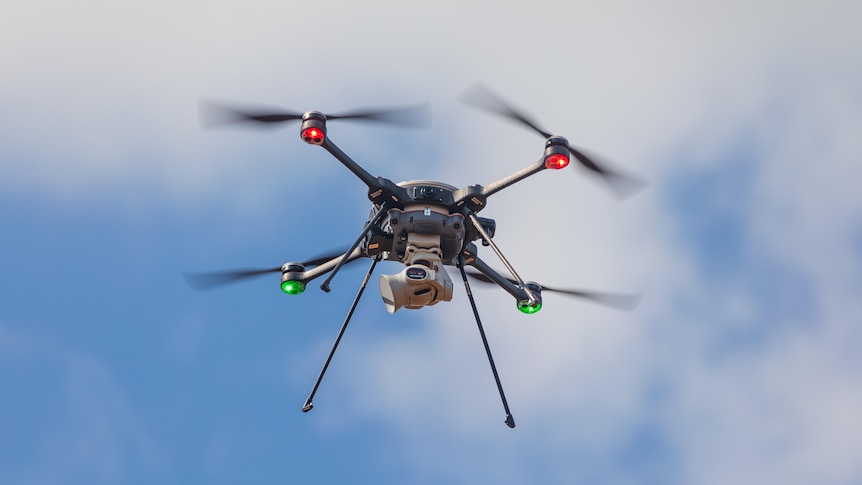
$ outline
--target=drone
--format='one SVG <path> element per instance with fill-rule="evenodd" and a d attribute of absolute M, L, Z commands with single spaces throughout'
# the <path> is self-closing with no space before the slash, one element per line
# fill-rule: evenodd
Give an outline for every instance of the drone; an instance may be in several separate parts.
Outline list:
<path fill-rule="evenodd" d="M 297 112 L 279 109 L 252 109 L 201 101 L 202 125 L 242 124 L 262 127 L 300 121 L 300 137 L 306 143 L 324 148 L 366 185 L 371 208 L 368 221 L 348 249 L 300 262 L 289 262 L 274 268 L 184 274 L 189 285 L 196 289 L 206 289 L 270 273 L 281 273 L 281 290 L 288 295 L 301 295 L 312 280 L 327 275 L 319 288 L 329 293 L 331 280 L 344 265 L 366 257 L 371 262 L 313 387 L 302 408 L 304 413 L 313 409 L 313 399 L 377 264 L 383 260 L 401 262 L 404 267 L 399 273 L 379 275 L 380 294 L 386 309 L 391 315 L 402 308 L 415 310 L 453 300 L 453 283 L 446 268 L 454 266 L 460 274 L 506 415 L 505 424 L 511 428 L 515 426 L 470 286 L 469 280 L 487 284 L 495 284 L 513 297 L 519 311 L 532 315 L 542 308 L 544 291 L 587 299 L 619 309 L 630 310 L 638 304 L 640 296 L 555 288 L 522 279 L 494 242 L 496 221 L 478 214 L 486 209 L 490 196 L 541 171 L 565 169 L 573 158 L 584 168 L 598 176 L 621 197 L 630 195 L 645 185 L 641 180 L 609 168 L 570 144 L 566 138 L 551 134 L 482 84 L 476 84 L 458 98 L 469 105 L 504 117 L 530 129 L 545 138 L 542 157 L 511 175 L 485 185 L 471 185 L 461 188 L 435 181 L 417 180 L 395 183 L 385 177 L 373 176 L 334 143 L 327 129 L 328 121 L 355 120 L 418 127 L 425 126 L 429 111 L 426 105 L 403 108 L 358 110 L 339 114 L 325 114 L 319 111 Z M 510 275 L 505 277 L 478 256 L 477 241 L 492 250 Z"/>

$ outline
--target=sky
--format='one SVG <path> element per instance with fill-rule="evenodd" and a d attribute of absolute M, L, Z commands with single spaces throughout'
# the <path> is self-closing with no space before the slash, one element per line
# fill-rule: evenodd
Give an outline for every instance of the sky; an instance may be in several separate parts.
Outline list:
<path fill-rule="evenodd" d="M 862 7 L 858 1 L 586 2 L 539 1 L 492 5 L 469 0 L 411 4 L 400 2 L 173 2 L 14 0 L 0 6 L 0 388 L 0 484 L 177 483 L 716 483 L 860 483 L 862 438 L 862 198 L 857 186 L 862 173 L 862 39 L 855 29 Z M 622 202 L 585 170 L 544 171 L 492 196 L 482 215 L 497 220 L 496 243 L 522 276 L 548 285 L 643 294 L 637 311 L 621 312 L 547 293 L 541 312 L 524 316 L 502 290 L 475 286 L 475 297 L 517 427 L 509 430 L 463 287 L 456 281 L 453 301 L 415 311 L 385 312 L 373 277 L 308 414 L 300 411 L 364 274 L 367 261 L 343 268 L 325 294 L 313 282 L 301 297 L 282 294 L 278 274 L 202 293 L 187 288 L 181 272 L 275 266 L 349 244 L 363 227 L 369 208 L 363 184 L 324 151 L 300 142 L 293 126 L 275 130 L 201 130 L 197 114 L 200 98 L 330 111 L 430 103 L 434 122 L 425 131 L 333 121 L 328 135 L 370 173 L 394 180 L 429 179 L 460 186 L 491 183 L 540 158 L 544 142 L 524 128 L 458 103 L 456 96 L 479 80 L 568 140 L 651 182 L 646 190 Z M 479 248 L 482 259 L 501 268 L 490 248 Z M 379 265 L 376 275 L 400 270 L 390 263 Z"/>

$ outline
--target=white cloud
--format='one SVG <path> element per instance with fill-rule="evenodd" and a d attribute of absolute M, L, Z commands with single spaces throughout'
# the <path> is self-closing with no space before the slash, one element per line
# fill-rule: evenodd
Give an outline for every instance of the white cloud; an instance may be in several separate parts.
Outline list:
<path fill-rule="evenodd" d="M 551 284 L 647 292 L 641 312 L 626 316 L 548 295 L 541 314 L 520 316 L 506 295 L 477 289 L 480 309 L 519 428 L 510 432 L 502 423 L 503 415 L 463 292 L 448 307 L 428 309 L 428 330 L 371 343 L 348 358 L 370 363 L 366 381 L 345 384 L 357 398 L 354 413 L 389 421 L 404 446 L 401 455 L 422 472 L 452 480 L 567 481 L 573 476 L 592 482 L 636 482 L 640 471 L 645 481 L 686 483 L 852 481 L 862 475 L 852 452 L 859 449 L 857 347 L 859 252 L 849 238 L 858 228 L 860 125 L 858 5 L 760 2 L 698 4 L 617 2 L 596 4 L 527 3 L 508 9 L 490 9 L 479 3 L 438 2 L 423 9 L 388 1 L 373 5 L 332 1 L 299 13 L 293 4 L 206 4 L 165 16 L 166 5 L 150 4 L 129 10 L 94 1 L 74 13 L 49 3 L 21 4 L 4 17 L 1 55 L 12 66 L 0 80 L 5 108 L 0 122 L 18 141 L 5 148 L 32 161 L 29 167 L 3 163 L 4 184 L 51 192 L 59 186 L 74 194 L 117 183 L 133 187 L 135 174 L 154 172 L 177 195 L 190 188 L 208 197 L 251 168 L 236 163 L 250 146 L 258 153 L 279 153 L 295 139 L 235 136 L 220 142 L 197 134 L 194 105 L 199 95 L 331 107 L 389 103 L 424 95 L 435 101 L 435 126 L 425 140 L 437 157 L 414 156 L 423 171 L 459 184 L 490 182 L 530 163 L 541 151 L 541 139 L 452 103 L 451 97 L 479 78 L 538 116 L 548 127 L 654 181 L 652 189 L 621 206 L 582 173 L 541 174 L 495 196 L 486 215 L 499 221 L 497 243 L 524 275 Z M 758 257 L 807 281 L 816 308 L 806 325 L 771 329 L 765 343 L 712 360 L 716 337 L 787 301 L 758 301 L 741 285 L 720 285 L 697 268 L 696 253 L 674 232 L 678 224 L 665 199 L 668 175 L 682 163 L 708 169 L 726 162 L 717 156 L 743 130 L 758 140 L 758 174 L 744 242 Z M 620 464 L 631 448 L 654 446 L 666 450 L 631 469 Z M 275 182 L 247 197 L 267 199 L 283 187 Z M 654 429 L 656 443 L 636 444 L 641 429 Z M 147 165 L 115 163 L 141 153 L 149 155 Z M 303 164 L 310 177 L 325 169 Z M 412 171 L 377 165 L 399 175 Z"/>
<path fill-rule="evenodd" d="M 506 295 L 479 292 L 480 307 L 499 366 L 519 428 L 507 436 L 489 370 L 481 358 L 481 347 L 461 293 L 446 311 L 447 324 L 431 322 L 430 336 L 372 346 L 363 358 L 377 361 L 376 388 L 367 394 L 410 400 L 398 423 L 419 463 L 457 426 L 464 442 L 448 444 L 455 456 L 481 448 L 483 456 L 495 456 L 515 478 L 540 463 L 555 480 L 599 476 L 604 481 L 633 481 L 633 471 L 614 466 L 641 428 L 655 429 L 667 452 L 655 458 L 660 470 L 640 478 L 660 482 L 669 475 L 684 483 L 851 482 L 862 474 L 852 454 L 859 449 L 860 382 L 851 348 L 859 344 L 859 305 L 853 302 L 859 287 L 859 192 L 853 187 L 861 153 L 855 134 L 862 118 L 857 69 L 844 62 L 858 58 L 858 42 L 845 48 L 836 41 L 846 39 L 848 11 L 827 14 L 793 13 L 771 30 L 754 21 L 730 49 L 700 44 L 696 52 L 708 52 L 716 63 L 701 62 L 684 76 L 692 89 L 657 93 L 644 112 L 629 106 L 629 117 L 655 121 L 630 137 L 624 153 L 649 152 L 648 170 L 659 177 L 651 191 L 675 190 L 663 178 L 683 163 L 718 171 L 728 147 L 742 132 L 752 139 L 752 206 L 730 214 L 746 226 L 742 235 L 747 266 L 734 269 L 722 284 L 699 269 L 697 259 L 711 254 L 691 251 L 665 194 L 646 194 L 627 203 L 635 208 L 613 208 L 590 188 L 577 195 L 546 173 L 495 199 L 485 215 L 498 219 L 498 244 L 523 273 L 529 268 L 550 284 L 575 280 L 608 289 L 631 282 L 646 284 L 646 304 L 635 317 L 615 316 L 575 303 L 547 300 L 544 311 L 528 319 L 516 313 Z M 777 277 L 791 275 L 804 283 L 798 295 L 776 292 L 767 286 L 785 284 L 751 272 L 773 267 Z M 760 341 L 716 353 L 720 341 L 746 331 L 758 331 Z M 418 431 L 417 416 L 431 413 L 435 406 L 451 409 L 450 426 L 437 426 L 437 419 Z M 521 467 L 516 463 L 532 449 L 565 449 L 572 455 L 566 463 L 552 452 Z M 811 299 L 811 314 L 790 315 L 796 295 Z M 471 467 L 461 463 L 448 479 L 465 479 Z M 576 470 L 569 464 L 594 453 L 600 457 Z M 657 403 L 649 404 L 656 385 L 665 389 Z M 455 406 L 484 392 L 486 401 Z M 696 102 L 696 106 L 675 106 L 675 98 Z M 454 362 L 465 363 L 460 372 L 445 371 Z M 715 29 L 722 32 L 735 28 L 733 21 Z M 546 187 L 539 195 L 523 187 Z M 569 261 L 573 270 L 554 270 Z M 614 137 L 609 129 L 598 141 Z M 740 324 L 764 328 L 745 331 Z M 403 387 L 412 380 L 423 385 Z"/>

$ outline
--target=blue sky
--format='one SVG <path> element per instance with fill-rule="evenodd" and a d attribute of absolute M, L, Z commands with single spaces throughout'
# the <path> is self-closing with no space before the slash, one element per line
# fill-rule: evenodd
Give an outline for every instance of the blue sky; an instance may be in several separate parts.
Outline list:
<path fill-rule="evenodd" d="M 315 10 L 289 2 L 83 2 L 74 8 L 49 0 L 5 5 L 0 19 L 0 228 L 0 272 L 0 483 L 386 483 L 858 483 L 862 400 L 861 305 L 860 198 L 862 108 L 858 3 L 672 2 L 535 3 L 494 10 L 472 1 L 421 7 L 382 1 L 359 5 L 331 1 Z M 456 103 L 458 93 L 480 79 L 561 134 L 651 182 L 648 190 L 622 204 L 583 171 L 544 172 L 494 196 L 484 215 L 497 219 L 497 243 L 523 276 L 550 285 L 645 293 L 639 310 L 624 314 L 547 294 L 542 312 L 525 317 L 504 292 L 476 287 L 476 298 L 518 428 L 508 429 L 463 289 L 457 282 L 452 303 L 387 315 L 373 278 L 309 414 L 300 410 L 367 266 L 364 261 L 343 269 L 326 295 L 313 284 L 300 298 L 283 295 L 276 276 L 202 293 L 187 289 L 180 272 L 274 266 L 350 243 L 369 210 L 362 185 L 324 151 L 302 144 L 294 130 L 201 132 L 197 118 L 198 98 L 215 98 L 330 111 L 431 101 L 434 125 L 423 131 L 332 123 L 330 136 L 371 173 L 397 180 L 434 179 L 457 185 L 492 182 L 533 162 L 541 153 L 543 141 L 530 133 Z"/>

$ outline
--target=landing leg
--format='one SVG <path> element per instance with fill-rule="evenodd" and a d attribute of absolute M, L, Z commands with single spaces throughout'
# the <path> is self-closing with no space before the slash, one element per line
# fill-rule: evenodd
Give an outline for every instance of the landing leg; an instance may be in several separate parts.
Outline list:
<path fill-rule="evenodd" d="M 475 301 L 472 294 L 464 267 L 465 261 L 463 254 L 459 256 L 458 265 L 473 312 L 475 317 L 478 328 L 490 365 L 499 392 L 506 416 L 505 424 L 509 427 L 514 429 L 515 425 L 513 417 L 509 409 L 507 402 L 501 383 L 480 318 Z"/>
<path fill-rule="evenodd" d="M 335 341 L 323 366 L 319 374 L 311 392 L 302 408 L 302 412 L 309 412 L 313 407 L 312 400 L 320 384 L 327 369 L 344 333 L 359 301 L 369 281 L 371 275 L 375 267 L 379 260 L 377 256 L 372 262 L 355 297 L 347 315 L 342 325 Z"/>
<path fill-rule="evenodd" d="M 385 216 L 390 206 L 384 203 L 379 209 L 379 210 L 371 220 L 369 220 L 359 236 L 352 245 L 345 253 L 323 282 L 321 283 L 320 288 L 326 292 L 330 291 L 329 284 L 348 257 L 358 246 L 367 232 Z"/>

